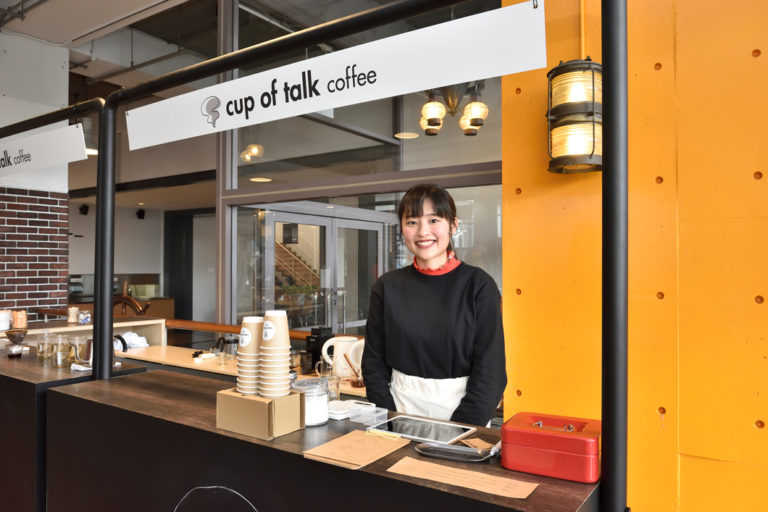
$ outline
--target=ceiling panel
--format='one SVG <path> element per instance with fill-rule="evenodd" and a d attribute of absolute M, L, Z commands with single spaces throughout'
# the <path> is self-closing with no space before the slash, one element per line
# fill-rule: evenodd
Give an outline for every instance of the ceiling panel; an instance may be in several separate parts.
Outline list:
<path fill-rule="evenodd" d="M 185 2 L 187 0 L 135 0 L 105 1 L 57 0 L 37 3 L 29 2 L 23 17 L 18 17 L 2 25 L 3 30 L 20 33 L 39 40 L 58 45 L 71 46 L 78 45 Z M 6 8 L 19 4 L 12 0 L 0 0 L 0 6 Z"/>

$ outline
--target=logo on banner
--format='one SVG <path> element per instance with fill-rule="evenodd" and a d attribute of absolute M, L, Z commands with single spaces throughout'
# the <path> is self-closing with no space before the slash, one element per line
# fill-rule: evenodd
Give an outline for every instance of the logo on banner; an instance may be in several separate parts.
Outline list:
<path fill-rule="evenodd" d="M 220 117 L 218 110 L 221 104 L 221 102 L 218 97 L 214 96 L 210 96 L 204 100 L 201 106 L 201 114 L 207 118 L 207 122 L 215 128 L 216 124 L 216 120 Z"/>
<path fill-rule="evenodd" d="M 10 156 L 7 150 L 4 149 L 1 157 L 0 155 L 0 168 L 10 167 L 15 164 L 17 165 L 28 162 L 32 160 L 31 154 L 25 153 L 23 149 L 20 149 L 18 155 Z"/>
<path fill-rule="evenodd" d="M 218 96 L 208 96 L 201 104 L 201 114 L 206 118 L 206 122 L 215 128 L 217 119 L 222 115 L 218 111 L 222 106 L 227 117 L 244 116 L 247 121 L 259 106 L 263 109 L 296 102 L 321 96 L 323 92 L 323 87 L 331 94 L 357 88 L 376 83 L 377 75 L 375 70 L 358 73 L 357 64 L 346 66 L 344 75 L 330 79 L 327 83 L 319 86 L 320 80 L 312 77 L 312 69 L 302 71 L 299 79 L 294 82 L 284 81 L 280 86 L 277 79 L 272 79 L 270 88 L 258 96 L 250 95 L 228 100 L 224 105 Z"/>

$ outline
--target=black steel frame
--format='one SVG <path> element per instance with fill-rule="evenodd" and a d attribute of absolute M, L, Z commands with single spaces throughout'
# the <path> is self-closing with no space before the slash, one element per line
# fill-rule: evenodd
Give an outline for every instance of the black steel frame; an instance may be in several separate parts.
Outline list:
<path fill-rule="evenodd" d="M 604 126 L 602 213 L 603 217 L 602 324 L 602 443 L 600 501 L 600 512 L 624 512 L 630 510 L 626 506 L 627 412 L 627 267 L 628 153 L 626 0 L 602 0 L 602 27 Z M 99 118 L 95 276 L 94 346 L 93 379 L 109 379 L 112 375 L 112 278 L 114 262 L 114 214 L 116 110 L 122 104 L 169 88 L 231 70 L 266 56 L 273 57 L 465 1 L 461 0 L 401 0 L 281 37 L 166 74 L 128 89 L 117 90 L 105 99 L 96 98 L 1 128 L 0 138 L 95 112 Z"/>

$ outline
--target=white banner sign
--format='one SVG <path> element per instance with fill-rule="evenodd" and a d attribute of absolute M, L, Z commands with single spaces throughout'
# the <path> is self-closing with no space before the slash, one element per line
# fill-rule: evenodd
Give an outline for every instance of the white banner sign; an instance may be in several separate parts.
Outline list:
<path fill-rule="evenodd" d="M 23 137 L 0 139 L 0 176 L 4 176 L 61 165 L 87 158 L 83 130 L 81 124 L 76 124 Z"/>
<path fill-rule="evenodd" d="M 528 2 L 490 11 L 372 42 L 213 86 L 138 108 L 126 112 L 129 146 L 133 150 L 178 140 L 403 94 L 545 67 L 546 57 L 544 2 L 540 0 L 536 9 Z"/>

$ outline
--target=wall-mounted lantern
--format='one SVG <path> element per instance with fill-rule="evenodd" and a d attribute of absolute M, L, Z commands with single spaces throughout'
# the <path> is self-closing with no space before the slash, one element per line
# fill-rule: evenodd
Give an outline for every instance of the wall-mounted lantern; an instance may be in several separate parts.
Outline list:
<path fill-rule="evenodd" d="M 550 158 L 549 171 L 560 173 L 576 173 L 602 170 L 602 66 L 588 58 L 584 60 L 574 60 L 559 64 L 548 72 L 548 149 Z"/>

